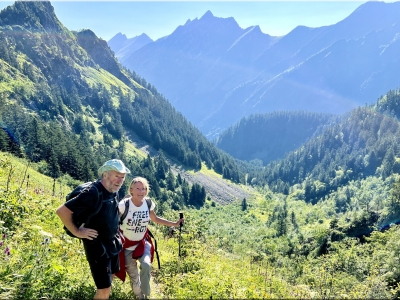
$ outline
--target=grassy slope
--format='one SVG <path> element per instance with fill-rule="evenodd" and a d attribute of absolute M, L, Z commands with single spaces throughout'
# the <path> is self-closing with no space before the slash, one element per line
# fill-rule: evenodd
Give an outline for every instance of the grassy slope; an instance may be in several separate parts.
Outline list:
<path fill-rule="evenodd" d="M 265 298 L 321 298 L 323 294 L 335 298 L 369 298 L 388 297 L 390 293 L 384 281 L 397 276 L 400 229 L 396 225 L 385 233 L 374 232 L 369 243 L 361 245 L 353 239 L 331 244 L 336 250 L 326 256 L 315 256 L 315 252 L 328 230 L 333 208 L 332 199 L 328 198 L 313 206 L 297 199 L 295 190 L 286 200 L 289 213 L 295 210 L 300 232 L 293 231 L 290 224 L 287 236 L 276 237 L 276 223 L 267 224 L 276 207 L 282 207 L 285 197 L 266 190 L 258 190 L 248 200 L 249 208 L 242 212 L 240 200 L 229 205 L 212 205 L 208 200 L 204 208 L 197 210 L 189 209 L 184 213 L 187 220 L 182 232 L 181 248 L 182 258 L 178 257 L 179 243 L 178 234 L 173 238 L 164 238 L 167 228 L 151 225 L 152 231 L 156 234 L 161 260 L 161 270 L 154 269 L 152 297 L 157 298 Z M 0 298 L 28 299 L 44 297 L 80 299 L 91 298 L 94 292 L 94 287 L 81 245 L 77 240 L 64 236 L 61 223 L 54 213 L 56 208 L 64 202 L 64 196 L 69 190 L 64 182 L 57 182 L 54 197 L 52 180 L 27 167 L 27 162 L 0 151 L 0 231 L 7 235 L 0 240 Z M 375 193 L 371 205 L 380 201 L 386 201 L 387 184 L 378 179 L 369 179 L 362 182 L 352 183 L 347 187 L 356 193 L 349 204 L 351 208 L 341 216 L 340 222 L 357 213 L 354 209 L 362 204 L 356 201 L 363 199 L 363 193 Z M 113 285 L 112 299 L 131 297 L 129 284 L 116 280 Z M 308 246 L 312 252 L 308 257 L 297 255 Z M 176 219 L 176 212 L 166 211 L 164 217 L 168 219 Z M 294 244 L 294 252 L 291 256 L 284 253 Z M 299 242 L 299 233 L 303 235 L 304 242 Z M 6 246 L 10 249 L 11 255 L 5 254 Z"/>
<path fill-rule="evenodd" d="M 64 184 L 57 182 L 53 197 L 53 181 L 27 166 L 27 162 L 0 151 L 0 179 L 1 231 L 8 236 L 3 240 L 2 250 L 8 246 L 12 255 L 1 254 L 0 259 L 6 262 L 0 265 L 0 298 L 34 298 L 41 297 L 58 298 L 62 297 L 81 298 L 90 298 L 93 292 L 93 284 L 80 242 L 64 235 L 61 222 L 55 214 L 55 209 L 64 202 L 64 196 L 70 189 Z M 247 280 L 259 281 L 263 278 L 253 279 L 253 270 L 242 271 L 242 262 L 233 256 L 226 255 L 224 251 L 217 251 L 214 245 L 205 244 L 197 228 L 198 220 L 189 221 L 182 234 L 182 260 L 178 256 L 178 238 L 162 239 L 164 228 L 152 226 L 157 235 L 162 268 L 154 271 L 155 280 L 152 284 L 153 288 L 152 296 L 157 298 L 172 297 L 200 297 L 210 294 L 221 297 L 228 295 L 239 297 L 262 295 L 261 290 L 242 286 Z M 115 280 L 113 298 L 125 298 L 131 296 L 129 285 Z M 24 210 L 20 213 L 12 213 L 12 219 L 6 209 L 13 211 Z M 165 217 L 175 219 L 174 213 L 169 212 Z M 188 211 L 187 219 L 190 220 L 192 213 Z M 11 223 L 13 230 L 6 229 Z"/>

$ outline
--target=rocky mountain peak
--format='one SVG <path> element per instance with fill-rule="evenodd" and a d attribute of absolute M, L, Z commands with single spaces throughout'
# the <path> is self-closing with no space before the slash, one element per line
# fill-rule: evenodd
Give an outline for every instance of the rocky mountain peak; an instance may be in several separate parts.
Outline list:
<path fill-rule="evenodd" d="M 29 30 L 52 32 L 56 32 L 65 31 L 65 29 L 57 17 L 54 11 L 54 8 L 49 1 L 15 1 L 14 4 L 7 7 L 0 12 L 0 26 L 10 25 L 8 26 L 19 25 Z"/>

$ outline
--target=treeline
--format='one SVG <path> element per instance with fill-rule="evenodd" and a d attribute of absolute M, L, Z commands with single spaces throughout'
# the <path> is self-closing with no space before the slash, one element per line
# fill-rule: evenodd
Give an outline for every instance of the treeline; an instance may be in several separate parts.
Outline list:
<path fill-rule="evenodd" d="M 100 129 L 105 136 L 105 142 L 110 143 L 112 139 L 122 140 L 126 130 L 131 130 L 155 148 L 162 151 L 190 168 L 199 169 L 202 161 L 225 178 L 237 182 L 244 182 L 244 177 L 233 158 L 217 148 L 202 135 L 198 130 L 170 105 L 168 101 L 151 85 L 134 73 L 124 69 L 119 65 L 109 48 L 104 46 L 105 42 L 99 39 L 91 32 L 86 30 L 81 33 L 72 33 L 62 26 L 54 14 L 54 10 L 49 2 L 16 2 L 2 11 L 0 15 L 0 59 L 6 62 L 2 66 L 3 71 L 13 76 L 14 82 L 22 82 L 21 86 L 32 85 L 29 89 L 21 89 L 16 92 L 15 85 L 10 86 L 8 97 L 18 104 L 36 112 L 42 120 L 47 122 L 62 118 L 69 124 L 74 124 L 77 134 L 87 129 L 94 134 L 93 121 L 101 125 Z M 105 75 L 106 70 L 124 82 L 116 80 L 110 83 L 111 75 Z M 91 112 L 91 119 L 84 122 L 83 113 Z"/>
<path fill-rule="evenodd" d="M 55 179 L 67 174 L 76 180 L 87 181 L 94 181 L 97 177 L 97 170 L 103 162 L 112 158 L 118 158 L 123 159 L 131 170 L 133 176 L 142 176 L 147 177 L 151 185 L 151 196 L 156 197 L 162 203 L 178 210 L 184 206 L 192 205 L 197 207 L 204 204 L 206 197 L 205 189 L 197 184 L 191 185 L 180 177 L 173 174 L 165 156 L 162 151 L 153 159 L 149 156 L 144 160 L 126 155 L 124 149 L 124 139 L 121 139 L 116 147 L 112 147 L 105 143 L 96 141 L 95 137 L 84 126 L 88 124 L 81 115 L 73 125 L 72 130 L 65 130 L 65 124 L 55 121 L 44 122 L 40 118 L 24 113 L 22 109 L 14 106 L 6 106 L 1 112 L 0 116 L 10 127 L 0 130 L 0 151 L 6 151 L 20 157 L 25 157 L 38 165 L 39 171 Z M 121 194 L 127 193 L 129 182 L 126 182 L 125 189 L 121 190 Z M 102 137 L 107 140 L 107 134 Z M 81 132 L 77 134 L 78 127 Z"/>
<path fill-rule="evenodd" d="M 111 157 L 121 157 L 121 152 L 103 143 L 99 144 L 94 147 L 94 141 L 87 131 L 82 131 L 80 135 L 75 134 L 73 130 L 66 130 L 66 123 L 62 124 L 54 120 L 47 122 L 42 121 L 39 117 L 24 113 L 23 109 L 17 106 L 6 106 L 1 113 L 1 118 L 7 125 L 7 133 L 12 132 L 12 140 L 17 142 L 21 153 L 33 162 L 37 163 L 42 162 L 43 166 L 41 171 L 52 178 L 57 178 L 63 174 L 68 174 L 75 179 L 85 181 L 94 180 L 97 176 L 97 170 L 104 161 Z M 0 150 L 7 150 L 7 147 Z"/>
<path fill-rule="evenodd" d="M 296 149 L 318 132 L 319 129 L 335 119 L 332 115 L 319 113 L 299 111 L 282 111 L 265 114 L 256 114 L 242 119 L 235 125 L 223 132 L 218 138 L 216 142 L 217 147 L 226 151 L 237 159 L 250 161 L 256 159 L 261 159 L 264 165 L 274 160 L 283 158 L 284 154 Z"/>
<path fill-rule="evenodd" d="M 370 175 L 380 176 L 384 179 L 391 174 L 400 172 L 400 125 L 398 119 L 399 115 L 400 95 L 399 91 L 391 91 L 378 101 L 377 105 L 369 107 L 361 107 L 354 110 L 343 118 L 342 122 L 328 128 L 319 136 L 304 144 L 301 148 L 291 152 L 283 159 L 268 164 L 263 172 L 254 172 L 248 177 L 258 184 L 267 184 L 274 191 L 288 194 L 292 185 L 301 184 L 305 193 L 299 197 L 313 203 L 327 194 L 352 180 L 365 178 Z"/>

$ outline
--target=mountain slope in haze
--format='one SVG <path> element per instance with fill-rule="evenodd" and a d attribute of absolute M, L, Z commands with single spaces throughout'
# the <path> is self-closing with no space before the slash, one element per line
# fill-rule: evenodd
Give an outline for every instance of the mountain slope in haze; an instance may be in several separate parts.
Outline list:
<path fill-rule="evenodd" d="M 270 162 L 284 157 L 285 154 L 298 148 L 305 142 L 313 136 L 319 133 L 322 127 L 328 126 L 334 118 L 332 115 L 326 114 L 296 111 L 288 112 L 277 112 L 265 114 L 259 114 L 251 115 L 242 119 L 236 124 L 220 134 L 216 142 L 216 146 L 230 154 L 237 159 L 250 161 L 256 159 L 261 160 L 264 166 Z"/>
<path fill-rule="evenodd" d="M 147 45 L 135 52 L 123 62 L 126 67 L 136 72 L 158 87 L 161 93 L 196 126 L 210 138 L 217 135 L 224 129 L 239 121 L 242 117 L 257 113 L 263 113 L 281 110 L 298 110 L 333 113 L 343 113 L 366 103 L 372 103 L 387 91 L 398 86 L 397 36 L 399 32 L 400 12 L 400 3 L 368 2 L 363 4 L 345 19 L 333 25 L 316 28 L 298 27 L 284 37 L 272 37 L 262 33 L 257 26 L 245 29 L 239 28 L 233 18 L 222 19 L 214 17 L 211 12 L 207 12 L 202 18 L 187 22 L 164 39 Z"/>
<path fill-rule="evenodd" d="M 241 113 L 248 114 L 257 111 L 269 111 L 291 109 L 302 109 L 306 107 L 310 110 L 318 112 L 329 112 L 342 113 L 365 103 L 371 103 L 391 89 L 398 87 L 400 83 L 399 61 L 397 56 L 399 44 L 397 37 L 400 31 L 400 20 L 378 30 L 372 31 L 357 39 L 341 39 L 311 56 L 294 67 L 274 77 L 265 80 L 258 78 L 241 86 L 228 96 L 220 112 L 213 116 L 215 121 L 227 112 L 232 115 L 238 112 L 237 105 Z M 237 99 L 236 94 L 246 99 L 234 106 L 233 101 Z M 397 7 L 400 13 L 400 3 Z"/>
<path fill-rule="evenodd" d="M 151 38 L 144 33 L 138 36 L 133 37 L 128 39 L 125 34 L 119 33 L 112 38 L 108 41 L 108 44 L 111 49 L 115 53 L 115 57 L 122 63 L 134 52 L 149 43 L 154 42 Z"/>
<path fill-rule="evenodd" d="M 125 131 L 135 132 L 143 141 L 168 155 L 184 166 L 198 170 L 203 162 L 220 174 L 228 168 L 231 179 L 239 183 L 241 175 L 233 158 L 219 150 L 179 113 L 170 104 L 156 89 L 142 78 L 120 67 L 105 41 L 100 39 L 90 30 L 71 32 L 60 23 L 50 2 L 43 1 L 16 2 L 0 12 L 0 80 L 1 102 L 7 104 L 0 107 L 1 121 L 21 142 L 22 146 L 29 148 L 28 157 L 36 162 L 52 160 L 54 170 L 61 168 L 62 174 L 73 169 L 77 178 L 84 180 L 96 173 L 98 161 L 92 163 L 93 159 L 113 156 L 124 157 L 127 151 Z M 68 151 L 78 147 L 82 152 L 61 154 L 52 153 L 51 149 L 39 146 L 48 137 L 53 138 L 58 134 L 47 129 L 55 122 L 57 130 L 65 130 L 66 135 L 64 143 L 72 141 Z M 83 179 L 78 171 L 84 165 L 88 169 Z M 99 154 L 99 158 L 91 155 Z"/>
<path fill-rule="evenodd" d="M 216 18 L 209 10 L 200 19 L 188 20 L 185 25 L 180 26 L 168 36 L 153 43 L 148 44 L 135 52 L 124 60 L 124 66 L 134 71 L 156 86 L 167 98 L 172 104 L 196 125 L 202 120 L 204 111 L 211 112 L 215 110 L 219 104 L 216 100 L 237 85 L 253 77 L 255 73 L 254 69 L 243 70 L 242 65 L 247 65 L 278 39 L 262 33 L 258 26 L 251 27 L 244 29 L 240 28 L 233 18 Z M 218 93 L 217 98 L 209 92 Z M 225 76 L 231 74 L 235 76 Z"/>

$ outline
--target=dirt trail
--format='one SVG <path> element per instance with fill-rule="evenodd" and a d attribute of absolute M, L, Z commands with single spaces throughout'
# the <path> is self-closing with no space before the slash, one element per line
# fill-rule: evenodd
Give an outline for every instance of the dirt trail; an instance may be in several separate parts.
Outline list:
<path fill-rule="evenodd" d="M 175 175 L 180 174 L 182 178 L 192 185 L 195 183 L 199 184 L 205 188 L 207 196 L 210 196 L 211 200 L 221 204 L 228 204 L 237 200 L 241 200 L 250 196 L 252 192 L 252 187 L 241 187 L 237 185 L 229 183 L 229 182 L 218 177 L 212 176 L 208 176 L 199 172 L 188 172 L 167 157 L 167 160 L 170 165 L 172 170 Z M 151 157 L 157 155 L 157 151 L 143 141 L 135 134 L 131 132 L 126 132 L 127 135 L 135 147 L 147 154 L 150 154 Z"/>
<path fill-rule="evenodd" d="M 208 196 L 214 201 L 221 204 L 226 204 L 234 202 L 236 200 L 241 200 L 250 196 L 252 189 L 249 187 L 241 187 L 237 185 L 232 184 L 221 178 L 216 177 L 212 176 L 208 176 L 200 172 L 190 173 L 178 168 L 174 168 L 173 171 L 180 173 L 181 177 L 190 183 L 190 184 L 197 183 L 204 187 Z"/>

